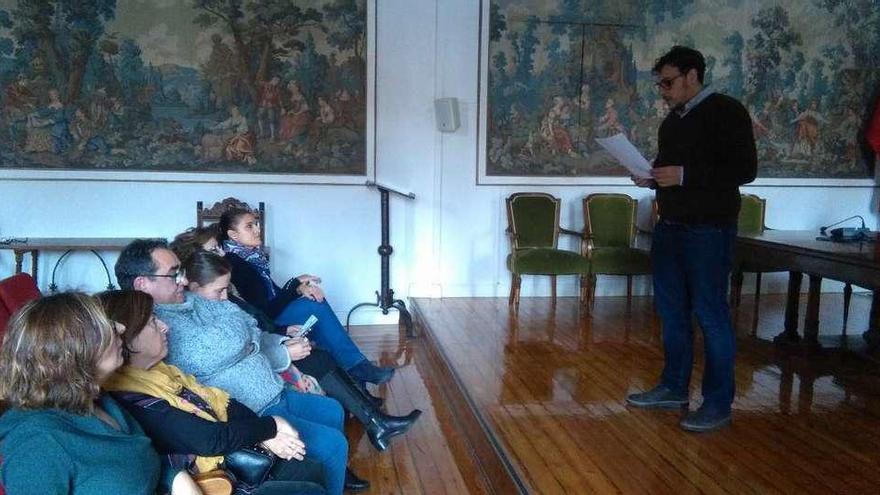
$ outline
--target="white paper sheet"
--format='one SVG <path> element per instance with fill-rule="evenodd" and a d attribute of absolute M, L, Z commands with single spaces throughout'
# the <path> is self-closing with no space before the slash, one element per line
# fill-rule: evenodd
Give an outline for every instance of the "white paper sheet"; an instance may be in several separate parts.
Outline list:
<path fill-rule="evenodd" d="M 643 178 L 651 178 L 651 166 L 648 161 L 621 132 L 610 137 L 604 138 L 596 138 L 596 141 L 625 167 L 633 176 Z"/>

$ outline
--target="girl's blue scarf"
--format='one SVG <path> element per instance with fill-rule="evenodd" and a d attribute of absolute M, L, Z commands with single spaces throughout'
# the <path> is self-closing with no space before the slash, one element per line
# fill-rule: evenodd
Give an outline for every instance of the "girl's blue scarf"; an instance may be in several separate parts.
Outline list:
<path fill-rule="evenodd" d="M 270 300 L 275 298 L 276 294 L 275 285 L 271 277 L 270 272 L 268 255 L 264 251 L 261 246 L 253 247 L 244 246 L 230 239 L 223 240 L 223 248 L 227 253 L 231 253 L 243 259 L 256 269 L 263 280 L 268 292 Z"/>

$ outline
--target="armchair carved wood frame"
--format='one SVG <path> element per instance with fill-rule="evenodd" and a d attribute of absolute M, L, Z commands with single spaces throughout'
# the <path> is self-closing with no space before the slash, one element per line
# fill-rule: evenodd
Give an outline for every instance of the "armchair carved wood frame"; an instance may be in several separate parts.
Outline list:
<path fill-rule="evenodd" d="M 579 298 L 582 305 L 585 300 L 586 277 L 589 272 L 589 263 L 580 253 L 557 248 L 560 233 L 584 239 L 581 233 L 559 227 L 561 200 L 549 194 L 536 192 L 522 192 L 513 194 L 506 199 L 506 205 L 508 224 L 507 233 L 510 241 L 511 251 L 507 258 L 507 266 L 512 276 L 509 300 L 511 306 L 518 309 L 520 298 L 521 275 L 545 275 L 551 278 L 551 293 L 554 304 L 556 300 L 556 279 L 558 275 L 579 275 Z"/>

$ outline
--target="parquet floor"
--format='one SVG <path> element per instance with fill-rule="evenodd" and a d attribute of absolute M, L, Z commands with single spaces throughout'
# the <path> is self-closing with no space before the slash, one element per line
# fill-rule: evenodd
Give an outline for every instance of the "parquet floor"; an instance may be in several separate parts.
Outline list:
<path fill-rule="evenodd" d="M 732 427 L 706 435 L 680 431 L 677 411 L 648 411 L 626 408 L 625 395 L 652 387 L 662 366 L 660 330 L 649 298 L 636 298 L 629 307 L 624 298 L 599 298 L 590 317 L 580 312 L 574 299 L 560 299 L 555 306 L 546 298 L 523 299 L 518 313 L 510 313 L 506 299 L 416 299 L 410 304 L 431 335 L 402 340 L 396 327 L 361 327 L 352 333 L 371 358 L 402 366 L 392 381 L 378 391 L 388 398 L 390 411 L 404 412 L 415 406 L 426 412 L 412 432 L 395 441 L 389 452 L 378 455 L 355 427 L 351 428 L 353 468 L 374 483 L 370 493 L 489 493 L 497 473 L 477 460 L 480 456 L 472 429 L 462 428 L 465 412 L 449 396 L 448 374 L 456 378 L 515 474 L 530 493 L 566 494 L 597 493 L 847 493 L 880 493 L 880 363 L 858 353 L 859 337 L 846 342 L 856 352 L 779 350 L 767 340 L 782 328 L 784 298 L 769 294 L 762 297 L 756 338 L 751 337 L 754 309 L 747 300 L 735 315 L 738 332 L 737 389 Z M 821 309 L 823 344 L 840 345 L 841 296 L 824 295 Z M 866 326 L 870 298 L 854 295 L 849 326 L 856 338 Z M 698 404 L 701 369 L 698 357 L 692 387 L 692 405 Z M 454 371 L 443 371 L 429 348 L 433 341 Z"/>

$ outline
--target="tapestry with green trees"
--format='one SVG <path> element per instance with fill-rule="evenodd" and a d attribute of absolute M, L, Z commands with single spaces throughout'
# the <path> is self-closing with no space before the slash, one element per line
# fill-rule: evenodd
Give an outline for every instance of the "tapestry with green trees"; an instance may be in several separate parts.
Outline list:
<path fill-rule="evenodd" d="M 366 170 L 366 0 L 0 0 L 0 87 L 2 91 L 0 167 L 26 169 L 127 170 L 252 173 L 364 174 Z"/>
<path fill-rule="evenodd" d="M 860 136 L 877 95 L 880 78 L 880 3 L 872 0 L 490 0 L 489 7 L 485 175 L 489 176 L 576 177 L 625 175 L 625 171 L 594 140 L 623 132 L 650 159 L 656 151 L 656 130 L 668 111 L 655 87 L 651 71 L 654 61 L 674 44 L 698 48 L 707 58 L 706 83 L 715 90 L 739 98 L 751 113 L 759 154 L 759 176 L 789 178 L 865 178 L 872 174 L 870 153 L 865 153 Z"/>

